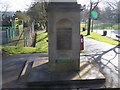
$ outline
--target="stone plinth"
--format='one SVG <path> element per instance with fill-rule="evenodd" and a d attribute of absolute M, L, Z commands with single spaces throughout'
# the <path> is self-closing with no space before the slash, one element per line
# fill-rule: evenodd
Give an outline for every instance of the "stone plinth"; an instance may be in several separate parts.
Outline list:
<path fill-rule="evenodd" d="M 49 64 L 50 70 L 55 71 L 74 71 L 79 70 L 80 56 L 80 27 L 79 29 L 80 21 L 80 5 L 79 5 L 75 2 L 50 2 L 48 6 L 48 35 L 49 41 L 48 39 L 49 49 Z"/>
<path fill-rule="evenodd" d="M 48 87 L 53 88 L 53 87 L 64 88 L 71 88 L 69 87 L 74 88 L 95 88 L 103 86 L 105 82 L 105 78 L 103 74 L 100 72 L 98 68 L 93 65 L 95 64 L 93 64 L 89 61 L 81 60 L 80 62 L 81 66 L 80 67 L 80 71 L 70 71 L 62 72 L 58 71 L 54 72 L 55 71 L 49 71 L 48 68 L 49 68 L 48 63 L 49 63 L 48 60 L 37 60 L 39 61 L 34 61 L 30 74 L 28 78 L 28 85 L 32 87 L 40 87 L 38 88 L 43 87 L 44 88 Z"/>

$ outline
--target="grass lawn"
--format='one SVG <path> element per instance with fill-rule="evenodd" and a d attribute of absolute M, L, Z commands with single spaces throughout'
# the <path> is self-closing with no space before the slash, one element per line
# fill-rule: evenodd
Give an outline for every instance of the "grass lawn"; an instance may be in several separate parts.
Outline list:
<path fill-rule="evenodd" d="M 2 46 L 2 50 L 6 52 L 6 53 L 10 55 L 15 54 L 19 54 L 28 53 L 41 52 L 47 53 L 48 51 L 48 42 L 45 41 L 48 40 L 48 34 L 43 32 L 37 32 L 37 38 L 36 43 L 36 47 L 24 47 L 20 45 L 14 46 L 9 45 L 11 46 Z"/>
<path fill-rule="evenodd" d="M 28 53 L 32 53 L 36 51 L 36 48 L 30 47 L 26 47 L 12 46 L 4 46 L 6 47 L 2 47 L 3 51 L 4 51 L 8 54 L 10 55 L 15 54 Z"/>
<path fill-rule="evenodd" d="M 118 45 L 119 43 L 119 41 L 113 39 L 106 36 L 103 36 L 97 33 L 93 32 L 91 32 L 91 34 L 87 36 L 86 35 L 87 32 L 85 31 L 80 33 L 89 38 L 91 38 L 97 40 L 101 42 L 103 42 L 114 45 Z"/>
<path fill-rule="evenodd" d="M 48 34 L 43 32 L 37 32 L 36 46 L 36 52 L 42 52 L 47 53 L 48 51 L 48 41 L 47 43 L 48 38 Z"/>
<path fill-rule="evenodd" d="M 86 27 L 87 22 L 86 24 L 83 22 L 81 22 L 80 25 L 80 30 L 81 30 Z"/>

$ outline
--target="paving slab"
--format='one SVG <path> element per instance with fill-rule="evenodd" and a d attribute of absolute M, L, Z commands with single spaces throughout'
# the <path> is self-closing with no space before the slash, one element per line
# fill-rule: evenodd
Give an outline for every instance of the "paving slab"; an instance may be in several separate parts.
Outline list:
<path fill-rule="evenodd" d="M 52 84 L 55 88 L 56 85 L 72 85 L 74 87 L 81 87 L 88 85 L 92 83 L 92 85 L 97 84 L 95 83 L 99 84 L 101 83 L 102 85 L 105 81 L 105 78 L 103 74 L 99 71 L 99 69 L 95 67 L 91 62 L 90 64 L 90 61 L 83 60 L 83 62 L 81 59 L 80 64 L 80 71 L 71 71 L 67 72 L 55 71 L 57 72 L 53 71 L 50 71 L 49 69 L 48 60 L 37 60 L 39 61 L 34 61 L 32 68 L 32 69 L 28 78 L 28 85 L 31 86 L 37 86 L 41 87 L 45 85 L 45 86 L 47 85 L 52 86 Z M 80 85 L 82 84 L 84 83 L 84 85 L 82 86 Z"/>

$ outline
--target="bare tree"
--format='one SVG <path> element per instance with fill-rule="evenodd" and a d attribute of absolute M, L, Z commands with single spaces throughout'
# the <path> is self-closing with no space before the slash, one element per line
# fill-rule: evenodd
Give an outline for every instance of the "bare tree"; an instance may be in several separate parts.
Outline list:
<path fill-rule="evenodd" d="M 2 21 L 4 16 L 8 9 L 9 5 L 2 4 L 0 1 L 0 11 L 1 15 L 0 16 L 0 21 L 2 25 Z M 3 29 L 3 28 L 2 27 L 2 29 Z"/>
<path fill-rule="evenodd" d="M 88 30 L 87 28 L 88 32 L 87 30 L 87 35 L 90 35 L 90 31 L 91 21 L 91 14 L 90 16 L 92 10 L 93 11 L 98 5 L 98 4 L 102 1 L 97 0 L 99 1 L 95 2 L 90 1 L 90 7 L 88 19 Z"/>
<path fill-rule="evenodd" d="M 116 0 L 112 1 L 109 0 L 105 1 L 112 9 L 116 9 L 118 6 L 118 1 Z"/>
<path fill-rule="evenodd" d="M 105 2 L 114 10 L 116 10 L 116 15 L 117 13 L 116 17 L 117 15 L 117 19 L 118 21 L 116 22 L 120 23 L 120 1 L 116 0 L 112 1 L 109 1 L 109 0 Z"/>
<path fill-rule="evenodd" d="M 47 2 L 41 2 L 46 0 L 39 1 L 41 0 L 36 0 L 38 1 L 35 0 L 35 3 L 29 8 L 28 13 L 33 20 L 35 21 L 35 27 L 39 28 L 37 29 L 41 28 L 43 30 L 47 30 L 47 13 L 46 9 L 48 4 Z"/>
<path fill-rule="evenodd" d="M 7 4 L 3 4 L 1 1 L 0 3 L 0 12 L 3 12 L 4 15 L 5 11 L 6 13 L 9 7 L 9 5 Z"/>

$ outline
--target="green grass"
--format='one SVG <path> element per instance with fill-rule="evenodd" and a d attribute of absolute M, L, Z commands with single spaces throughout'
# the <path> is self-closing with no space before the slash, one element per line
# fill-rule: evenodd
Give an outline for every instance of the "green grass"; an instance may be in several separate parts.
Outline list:
<path fill-rule="evenodd" d="M 0 50 L 2 50 L 2 45 L 0 45 Z"/>
<path fill-rule="evenodd" d="M 24 41 L 25 40 L 21 39 L 18 41 L 17 41 L 18 39 L 14 40 L 13 41 L 8 43 L 9 44 L 5 44 L 5 46 L 16 46 L 14 45 L 18 46 L 19 47 L 23 47 L 24 45 Z M 18 44 L 16 45 L 16 42 Z"/>
<path fill-rule="evenodd" d="M 15 54 L 29 53 L 32 53 L 36 51 L 36 48 L 30 47 L 26 47 L 12 46 L 6 46 L 2 48 L 2 49 L 10 55 Z"/>
<path fill-rule="evenodd" d="M 85 31 L 80 33 L 89 38 L 90 38 L 94 39 L 98 41 L 103 42 L 114 45 L 118 45 L 120 43 L 118 41 L 113 39 L 106 36 L 101 36 L 101 35 L 94 32 L 91 32 L 91 34 L 87 36 L 86 35 L 87 32 Z"/>
<path fill-rule="evenodd" d="M 109 30 L 113 29 L 116 30 L 120 29 L 119 25 L 120 27 L 120 23 L 116 24 L 112 24 L 112 25 L 109 23 L 100 23 L 98 24 L 94 24 L 94 29 L 105 29 Z"/>
<path fill-rule="evenodd" d="M 81 22 L 80 25 L 80 30 L 84 29 L 82 28 L 87 26 L 86 25 L 84 22 L 83 22 Z"/>
<path fill-rule="evenodd" d="M 116 24 L 111 27 L 116 30 L 120 29 L 120 23 L 118 24 Z"/>
<path fill-rule="evenodd" d="M 37 38 L 36 43 L 36 47 L 24 47 L 20 45 L 14 46 L 3 46 L 2 49 L 4 51 L 8 54 L 10 55 L 14 54 L 18 54 L 31 53 L 38 52 L 47 53 L 48 51 L 48 42 L 45 41 L 48 40 L 48 34 L 43 32 L 37 32 Z"/>
<path fill-rule="evenodd" d="M 37 32 L 36 46 L 36 52 L 42 52 L 47 53 L 48 51 L 48 41 L 47 43 L 48 38 L 48 34 L 46 33 L 41 32 Z"/>

